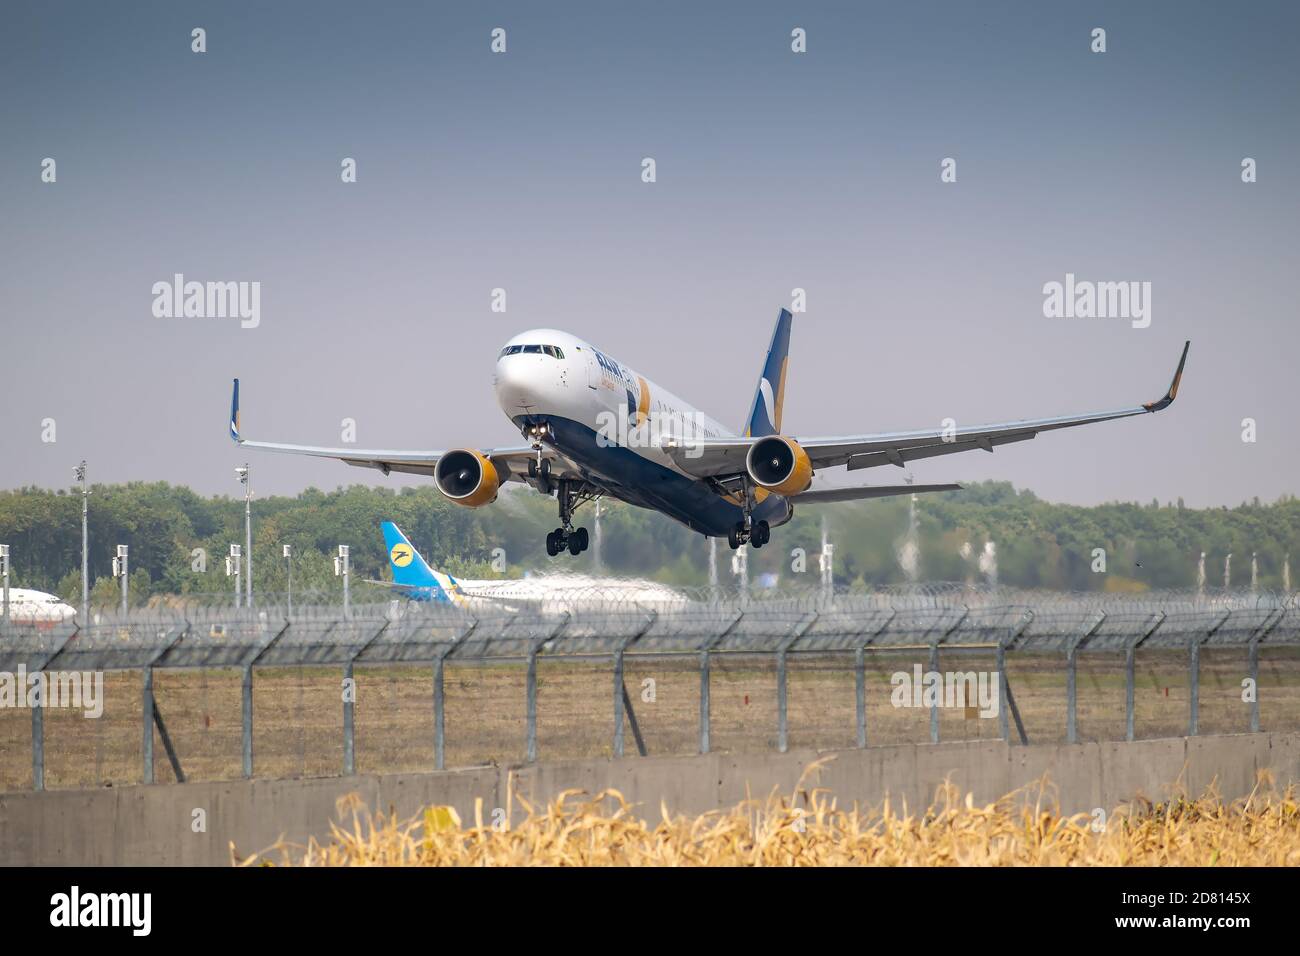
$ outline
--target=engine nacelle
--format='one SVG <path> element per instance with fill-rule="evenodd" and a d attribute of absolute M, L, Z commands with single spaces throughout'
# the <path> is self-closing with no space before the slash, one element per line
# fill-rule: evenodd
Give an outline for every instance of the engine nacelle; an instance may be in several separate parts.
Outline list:
<path fill-rule="evenodd" d="M 478 451 L 470 449 L 456 449 L 445 453 L 437 462 L 434 477 L 436 486 L 445 497 L 458 504 L 469 507 L 479 507 L 490 503 L 496 499 L 500 484 L 500 477 L 491 460 Z"/>
<path fill-rule="evenodd" d="M 777 494 L 785 496 L 795 495 L 807 489 L 811 482 L 813 471 L 810 458 L 795 440 L 778 435 L 772 435 L 756 441 L 750 448 L 746 458 L 746 467 L 750 477 L 756 484 Z"/>

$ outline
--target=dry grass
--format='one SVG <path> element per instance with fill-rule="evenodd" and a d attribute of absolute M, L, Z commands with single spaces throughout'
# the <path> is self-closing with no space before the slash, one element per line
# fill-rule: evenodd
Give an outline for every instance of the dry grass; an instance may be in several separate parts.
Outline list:
<path fill-rule="evenodd" d="M 411 819 L 366 812 L 355 795 L 341 799 L 328 842 L 311 841 L 305 846 L 281 843 L 244 859 L 230 846 L 235 865 L 364 866 L 860 866 L 1300 866 L 1300 806 L 1293 788 L 1278 795 L 1266 777 L 1249 797 L 1226 805 L 1212 790 L 1196 799 L 1179 798 L 1160 805 L 1141 800 L 1114 812 L 1102 832 L 1095 832 L 1091 815 L 1064 816 L 1046 804 L 1046 780 L 982 806 L 946 783 L 928 808 L 920 812 L 887 801 L 877 809 L 842 808 L 828 791 L 797 788 L 790 798 L 778 795 L 695 817 L 671 814 L 662 806 L 657 824 L 643 819 L 616 790 L 592 796 L 580 791 L 566 791 L 542 808 L 517 798 L 525 817 L 511 827 L 494 828 L 477 803 L 473 825 L 464 825 L 452 807 L 431 807 Z"/>
<path fill-rule="evenodd" d="M 257 671 L 254 684 L 255 774 L 267 778 L 331 777 L 342 772 L 342 709 L 339 668 L 268 667 Z M 141 680 L 139 671 L 105 674 L 105 715 L 89 722 L 70 709 L 46 713 L 45 780 L 48 789 L 134 784 L 142 779 Z M 357 667 L 356 768 L 361 773 L 425 772 L 434 766 L 431 668 L 414 665 Z M 238 669 L 155 671 L 155 695 L 188 780 L 237 780 L 241 774 L 241 683 Z M 445 672 L 447 768 L 521 760 L 525 753 L 525 670 L 522 664 L 448 664 Z M 538 714 L 539 755 L 543 760 L 612 757 L 612 678 L 609 661 L 577 662 L 539 661 Z M 699 681 L 696 658 L 628 657 L 625 679 L 651 756 L 694 754 L 699 740 Z M 840 749 L 856 746 L 855 697 L 851 655 L 804 654 L 789 659 L 789 731 L 791 748 Z M 775 674 L 771 657 L 717 655 L 712 667 L 712 749 L 736 753 L 771 752 L 776 746 Z M 1188 730 L 1186 652 L 1139 655 L 1135 726 L 1139 738 L 1179 736 Z M 1008 661 L 1010 680 L 1032 744 L 1061 742 L 1065 734 L 1065 674 L 1059 657 L 1018 655 Z M 869 656 L 867 676 L 867 729 L 871 746 L 929 742 L 929 710 L 891 707 L 889 674 L 925 660 L 925 649 Z M 1125 734 L 1123 657 L 1098 653 L 1081 659 L 1079 674 L 1079 732 L 1081 740 L 1120 740 Z M 1241 701 L 1240 678 L 1246 673 L 1244 649 L 1203 651 L 1200 733 L 1243 733 L 1249 728 L 1249 706 Z M 1300 648 L 1270 648 L 1260 673 L 1262 726 L 1274 732 L 1300 727 Z M 0 708 L 0 791 L 31 788 L 31 716 L 27 710 Z M 961 708 L 940 711 L 941 740 L 998 739 L 999 721 L 967 718 Z M 993 655 L 948 654 L 940 665 L 991 670 Z M 155 737 L 156 780 L 173 779 L 159 738 Z M 658 690 L 652 703 L 641 698 L 644 680 L 653 678 Z M 635 753 L 630 728 L 624 729 L 628 753 Z"/>

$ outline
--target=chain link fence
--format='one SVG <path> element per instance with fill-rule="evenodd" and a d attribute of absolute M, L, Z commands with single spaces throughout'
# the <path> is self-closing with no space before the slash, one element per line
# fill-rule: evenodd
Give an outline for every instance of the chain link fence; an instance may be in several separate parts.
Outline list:
<path fill-rule="evenodd" d="M 556 600 L 520 599 L 501 592 L 455 605 L 392 601 L 343 607 L 260 595 L 256 607 L 235 609 L 207 597 L 121 612 L 104 610 L 57 624 L 0 623 L 0 790 L 89 787 L 184 779 L 282 778 L 425 770 L 522 760 L 849 747 L 998 738 L 1017 744 L 1292 729 L 1300 722 L 1300 605 L 1291 593 L 1060 594 L 936 586 L 859 593 L 731 594 L 707 591 L 628 594 L 610 586 Z"/>

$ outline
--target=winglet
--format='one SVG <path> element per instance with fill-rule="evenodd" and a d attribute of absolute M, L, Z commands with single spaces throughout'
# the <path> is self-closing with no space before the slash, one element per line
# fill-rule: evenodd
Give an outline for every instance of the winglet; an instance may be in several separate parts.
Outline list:
<path fill-rule="evenodd" d="M 231 438 L 237 443 L 241 443 L 240 431 L 239 410 L 239 381 L 236 377 L 233 381 L 230 421 L 229 425 Z"/>
<path fill-rule="evenodd" d="M 1144 404 L 1144 408 L 1150 412 L 1158 412 L 1172 404 L 1176 397 L 1183 373 L 1186 360 L 1190 345 L 1189 339 L 1185 345 L 1172 382 L 1166 395 L 1158 401 Z"/>

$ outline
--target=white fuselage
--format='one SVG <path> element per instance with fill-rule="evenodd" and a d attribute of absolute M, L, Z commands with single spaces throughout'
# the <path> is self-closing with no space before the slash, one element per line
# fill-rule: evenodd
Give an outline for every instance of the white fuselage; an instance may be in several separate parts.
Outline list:
<path fill-rule="evenodd" d="M 526 421 L 565 420 L 579 424 L 650 461 L 685 475 L 661 446 L 667 438 L 688 447 L 693 439 L 727 437 L 735 434 L 687 402 L 639 374 L 630 367 L 569 333 L 552 329 L 536 329 L 519 334 L 506 343 L 497 360 L 494 383 L 499 407 L 517 426 Z"/>
<path fill-rule="evenodd" d="M 9 615 L 11 620 L 18 623 L 58 623 L 76 616 L 76 609 L 65 603 L 58 596 L 29 589 L 17 588 L 9 588 Z"/>

